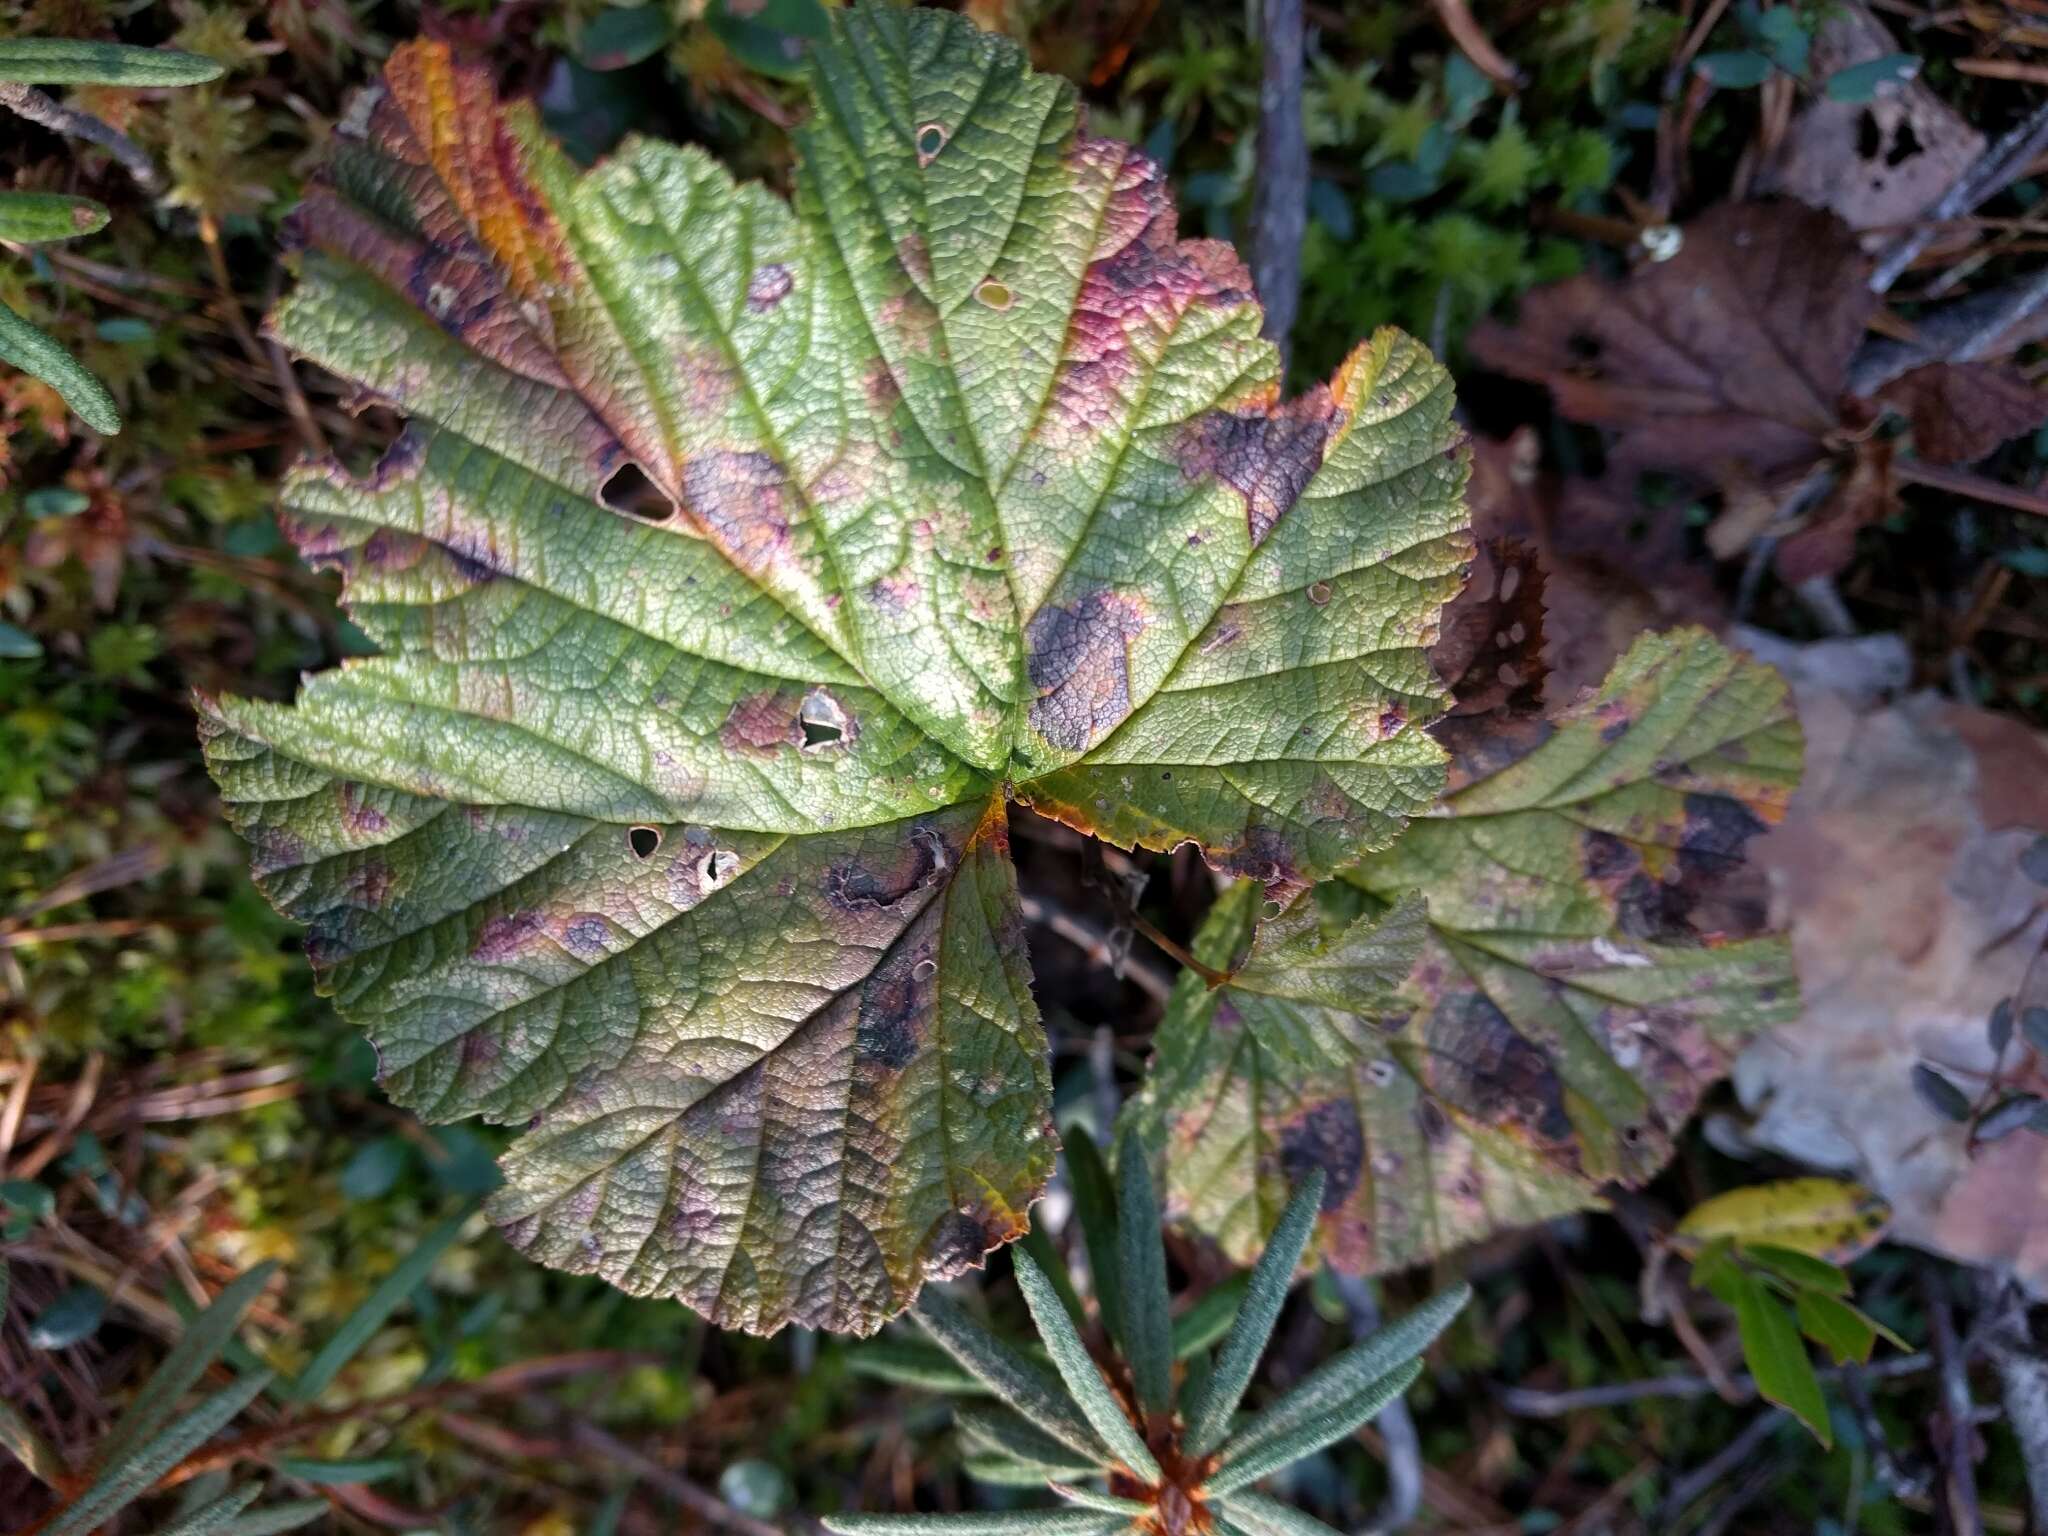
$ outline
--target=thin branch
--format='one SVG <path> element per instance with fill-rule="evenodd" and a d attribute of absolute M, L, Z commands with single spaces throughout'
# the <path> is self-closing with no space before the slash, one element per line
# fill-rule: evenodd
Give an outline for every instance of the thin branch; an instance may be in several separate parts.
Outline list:
<path fill-rule="evenodd" d="M 782 1527 L 740 1512 L 693 1482 L 596 1425 L 580 1419 L 569 1427 L 572 1441 L 610 1460 L 664 1493 L 702 1519 L 743 1536 L 788 1536 Z"/>
<path fill-rule="evenodd" d="M 1257 144 L 1252 267 L 1255 285 L 1266 314 L 1261 333 L 1281 347 L 1283 371 L 1289 356 L 1289 339 L 1299 307 L 1301 250 L 1306 229 L 1309 159 L 1303 106 L 1305 39 L 1302 0 L 1262 0 L 1263 71 Z"/>
<path fill-rule="evenodd" d="M 127 136 L 91 114 L 62 105 L 45 92 L 19 82 L 0 82 L 0 107 L 63 135 L 84 140 L 107 150 L 145 192 L 155 194 L 162 188 L 158 171 L 148 156 Z"/>
<path fill-rule="evenodd" d="M 1994 143 L 1926 214 L 1916 229 L 1895 241 L 1877 261 L 1868 284 L 1873 293 L 1884 295 L 1942 229 L 1945 222 L 1968 213 L 2019 178 L 2048 143 L 2048 102 L 2043 104 Z"/>
<path fill-rule="evenodd" d="M 2020 1448 L 2029 1494 L 2032 1530 L 2048 1532 L 2048 1354 L 2033 1339 L 2027 1298 L 2016 1285 L 2008 1285 L 1992 1302 L 1994 1318 L 1987 1337 L 1987 1353 L 1998 1376 L 2008 1424 Z"/>
<path fill-rule="evenodd" d="M 1675 1480 L 1660 1503 L 1650 1523 L 1651 1530 L 1669 1530 L 1683 1511 L 1719 1483 L 1733 1471 L 1748 1462 L 1790 1418 L 1781 1408 L 1771 1407 L 1758 1414 L 1706 1462 Z"/>
<path fill-rule="evenodd" d="M 1934 1357 L 1938 1365 L 1942 1395 L 1942 1433 L 1935 1438 L 1935 1459 L 1941 1470 L 1941 1484 L 1936 1496 L 1946 1507 L 1950 1529 L 1961 1533 L 1981 1530 L 1974 1463 L 1977 1434 L 1974 1403 L 1968 1378 L 1968 1352 L 1959 1341 L 1942 1275 L 1926 1265 L 1919 1272 Z"/>
<path fill-rule="evenodd" d="M 1552 1391 L 1510 1386 L 1497 1387 L 1495 1396 L 1503 1408 L 1516 1416 L 1552 1418 L 1587 1409 L 1611 1407 L 1649 1399 L 1692 1399 L 1716 1395 L 1716 1386 L 1701 1375 L 1671 1375 L 1573 1390 Z M 1885 1380 L 1924 1373 L 1935 1364 L 1932 1355 L 1922 1352 L 1882 1360 L 1858 1370 L 1865 1380 Z M 1744 1372 L 1730 1378 L 1746 1402 L 1755 1396 L 1754 1378 Z M 1843 1368 L 1829 1367 L 1817 1372 L 1824 1380 L 1840 1378 Z"/>

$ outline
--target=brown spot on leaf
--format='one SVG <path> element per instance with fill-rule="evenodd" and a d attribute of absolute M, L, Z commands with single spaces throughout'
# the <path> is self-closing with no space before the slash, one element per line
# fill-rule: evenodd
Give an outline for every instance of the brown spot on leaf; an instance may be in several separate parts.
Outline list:
<path fill-rule="evenodd" d="M 489 964 L 505 960 L 531 946 L 536 939 L 545 933 L 544 919 L 539 912 L 527 910 L 489 920 L 480 931 L 471 949 L 471 957 Z"/>
<path fill-rule="evenodd" d="M 689 460 L 682 471 L 683 501 L 693 517 L 748 571 L 759 571 L 776 560 L 788 546 L 795 501 L 785 470 L 771 455 L 763 452 L 712 452 Z"/>
<path fill-rule="evenodd" d="M 1244 501 L 1250 539 L 1257 546 L 1293 505 L 1319 466 L 1335 419 L 1335 408 L 1327 389 L 1319 387 L 1273 412 L 1211 411 L 1195 419 L 1183 430 L 1178 456 L 1184 475 L 1191 480 L 1215 478 L 1235 490 Z"/>
<path fill-rule="evenodd" d="M 936 966 L 927 953 L 929 945 L 906 946 L 891 952 L 870 976 L 861 991 L 854 1053 L 856 1066 L 869 1065 L 889 1073 L 901 1072 L 918 1055 L 933 1008 L 932 982 Z"/>
<path fill-rule="evenodd" d="M 934 828 L 920 825 L 896 850 L 887 864 L 850 858 L 830 866 L 825 875 L 825 892 L 832 905 L 846 911 L 887 909 L 949 874 L 958 865 L 959 853 Z"/>
<path fill-rule="evenodd" d="M 1146 628 L 1142 611 L 1132 597 L 1104 589 L 1067 606 L 1047 605 L 1033 618 L 1026 631 L 1027 670 L 1038 695 L 1030 707 L 1030 724 L 1053 746 L 1064 751 L 1081 751 L 1098 740 L 1129 714 L 1128 667 L 1129 644 Z"/>
<path fill-rule="evenodd" d="M 387 829 L 389 822 L 383 812 L 359 801 L 360 787 L 350 782 L 344 782 L 337 786 L 344 823 L 352 834 L 359 837 L 372 836 Z"/>
<path fill-rule="evenodd" d="M 1326 1182 L 1320 1209 L 1326 1212 L 1340 1209 L 1358 1184 L 1365 1153 L 1364 1137 L 1356 1106 L 1347 1099 L 1333 1099 L 1314 1106 L 1283 1126 L 1280 1135 L 1280 1161 L 1290 1184 L 1299 1185 L 1315 1168 L 1324 1170 Z"/>
<path fill-rule="evenodd" d="M 1519 1126 L 1545 1144 L 1563 1144 L 1572 1136 L 1572 1125 L 1564 1107 L 1563 1084 L 1546 1052 L 1517 1032 L 1503 1011 L 1481 992 L 1459 992 L 1441 999 L 1426 1027 L 1427 1037 L 1439 1043 L 1431 1058 L 1436 1084 L 1447 1101 L 1464 1107 L 1492 1123 Z"/>
<path fill-rule="evenodd" d="M 775 307 L 793 290 L 794 282 L 790 269 L 785 264 L 775 263 L 757 268 L 750 280 L 747 293 L 747 303 L 750 310 L 761 312 Z"/>
<path fill-rule="evenodd" d="M 801 698 L 792 690 L 786 688 L 760 691 L 743 697 L 734 704 L 719 732 L 721 744 L 730 750 L 757 756 L 771 756 L 781 747 L 803 747 L 804 739 L 800 718 Z"/>

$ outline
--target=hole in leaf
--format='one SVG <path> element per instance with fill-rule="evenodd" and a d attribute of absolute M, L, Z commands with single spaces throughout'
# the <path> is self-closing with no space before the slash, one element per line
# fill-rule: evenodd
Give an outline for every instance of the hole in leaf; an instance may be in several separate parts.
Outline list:
<path fill-rule="evenodd" d="M 1882 131 L 1873 112 L 1866 107 L 1859 115 L 1857 127 L 1857 153 L 1860 159 L 1869 160 L 1877 158 L 1883 146 Z"/>
<path fill-rule="evenodd" d="M 1312 604 L 1319 607 L 1327 605 L 1332 598 L 1332 587 L 1328 582 L 1319 580 L 1311 584 L 1306 590 L 1306 595 Z"/>
<path fill-rule="evenodd" d="M 1895 168 L 1925 148 L 1915 133 L 1910 120 L 1902 118 L 1895 129 L 1891 145 L 1885 155 L 1885 165 Z"/>
<path fill-rule="evenodd" d="M 651 857 L 661 846 L 662 834 L 658 828 L 645 825 L 630 827 L 627 833 L 628 848 L 636 858 L 644 860 Z"/>
<path fill-rule="evenodd" d="M 636 462 L 627 460 L 605 481 L 600 494 L 603 503 L 613 510 L 644 521 L 658 523 L 667 521 L 676 511 L 675 505 Z"/>
<path fill-rule="evenodd" d="M 1010 307 L 1013 297 L 1011 290 L 1005 285 L 991 278 L 983 281 L 976 290 L 976 297 L 983 305 L 998 311 L 1003 311 Z"/>
<path fill-rule="evenodd" d="M 798 711 L 798 721 L 802 734 L 802 751 L 813 752 L 847 741 L 850 735 L 850 721 L 843 707 L 827 690 L 818 687 L 804 697 Z"/>
<path fill-rule="evenodd" d="M 929 165 L 946 143 L 949 136 L 945 126 L 932 122 L 922 125 L 917 131 L 915 142 L 920 166 Z"/>

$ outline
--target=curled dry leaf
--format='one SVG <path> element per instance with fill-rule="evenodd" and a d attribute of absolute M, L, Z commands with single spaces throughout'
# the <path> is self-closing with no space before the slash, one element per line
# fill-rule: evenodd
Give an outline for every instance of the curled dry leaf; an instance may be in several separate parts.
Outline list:
<path fill-rule="evenodd" d="M 809 57 L 813 98 L 793 205 L 733 180 L 700 150 L 641 140 L 579 174 L 523 105 L 496 102 L 486 75 L 428 43 L 400 50 L 295 219 L 303 277 L 269 322 L 283 343 L 401 410 L 412 424 L 370 477 L 315 467 L 286 486 L 288 530 L 309 561 L 340 570 L 350 608 L 384 653 L 311 679 L 292 707 L 229 698 L 205 704 L 209 759 L 270 896 L 304 922 L 321 983 L 376 1042 L 388 1089 L 426 1116 L 524 1122 L 491 1210 L 514 1242 L 549 1264 L 685 1300 L 722 1325 L 866 1330 L 1021 1231 L 1054 1157 L 1045 1041 L 1033 1006 L 1005 818 L 1012 799 L 1127 847 L 1199 846 L 1215 867 L 1285 897 L 1391 837 L 1443 784 L 1444 754 L 1420 729 L 1443 704 L 1425 653 L 1469 556 L 1449 379 L 1416 343 L 1389 331 L 1358 349 L 1329 384 L 1286 404 L 1247 275 L 1227 245 L 1180 239 L 1161 170 L 1125 145 L 1081 134 L 1072 90 L 954 14 L 874 8 L 842 13 Z"/>
<path fill-rule="evenodd" d="M 1888 706 L 1859 708 L 1823 688 L 1801 686 L 1798 703 L 1808 739 L 1807 777 L 1783 823 L 1755 845 L 1754 857 L 1770 874 L 1774 906 L 1788 921 L 1805 997 L 1801 1017 L 1748 1048 L 1734 1069 L 1737 1090 L 1756 1118 L 1748 1133 L 1754 1143 L 1866 1183 L 1894 1208 L 1893 1236 L 1968 1263 L 2007 1266 L 2038 1291 L 2048 1288 L 2048 1137 L 2021 1132 L 1969 1148 L 1969 1127 L 1937 1117 L 1914 1089 L 1915 1068 L 1929 1065 L 1973 1100 L 1996 1065 L 1986 1023 L 2000 999 L 2020 994 L 2031 967 L 2036 989 L 2048 983 L 2048 966 L 2033 963 L 2048 937 L 2048 898 L 2020 862 L 2048 822 L 2048 748 L 2018 723 L 1922 694 Z M 2048 1090 L 2041 1061 L 2010 1039 L 2003 1057 L 2006 1090 Z"/>
<path fill-rule="evenodd" d="M 1158 1034 L 1155 1080 L 1133 1111 L 1165 1154 L 1169 1209 L 1241 1259 L 1256 1249 L 1292 1185 L 1318 1166 L 1327 1174 L 1319 1250 L 1338 1267 L 1367 1273 L 1423 1260 L 1502 1228 L 1598 1204 L 1603 1182 L 1639 1183 L 1664 1164 L 1677 1130 L 1746 1040 L 1797 1015 L 1797 992 L 1785 943 L 1765 935 L 1762 880 L 1743 866 L 1744 846 L 1782 814 L 1799 771 L 1800 738 L 1782 679 L 1695 629 L 1639 640 L 1600 688 L 1546 726 L 1483 757 L 1459 757 L 1445 802 L 1388 852 L 1366 857 L 1337 886 L 1397 930 L 1418 889 L 1429 901 L 1419 957 L 1390 1003 L 1359 987 L 1349 1020 L 1332 1018 L 1328 999 L 1235 978 L 1214 990 L 1184 976 Z M 1258 893 L 1243 885 L 1218 905 L 1197 941 L 1201 959 L 1227 969 L 1248 943 Z M 1332 952 L 1377 934 L 1370 915 L 1340 929 L 1342 901 L 1325 897 Z M 1294 1038 L 1349 1046 L 1341 1066 L 1305 1066 Z"/>

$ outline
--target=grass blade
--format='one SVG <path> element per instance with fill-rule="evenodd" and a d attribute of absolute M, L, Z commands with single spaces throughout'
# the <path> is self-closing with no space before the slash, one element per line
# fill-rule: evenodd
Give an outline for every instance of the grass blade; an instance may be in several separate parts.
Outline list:
<path fill-rule="evenodd" d="M 1147 1411 L 1163 1413 L 1172 1406 L 1171 1299 L 1167 1282 L 1162 1232 L 1163 1218 L 1153 1187 L 1148 1161 L 1135 1133 L 1126 1131 L 1118 1150 L 1118 1247 L 1120 1278 L 1126 1310 L 1124 1346 L 1141 1404 Z"/>
<path fill-rule="evenodd" d="M 1055 1508 L 949 1514 L 837 1514 L 823 1518 L 825 1527 L 844 1536 L 1108 1536 L 1129 1526 L 1129 1519 L 1088 1510 Z"/>
<path fill-rule="evenodd" d="M 477 1207 L 473 1201 L 435 1228 L 372 1290 L 315 1355 L 286 1393 L 289 1400 L 308 1403 L 316 1399 L 423 1281 L 443 1252 L 454 1242 Z"/>
<path fill-rule="evenodd" d="M 1121 1463 L 1147 1482 L 1158 1483 L 1164 1474 L 1083 1343 L 1052 1286 L 1028 1255 L 1013 1249 L 1013 1267 L 1040 1334 L 1069 1393 L 1099 1437 Z"/>
<path fill-rule="evenodd" d="M 54 339 L 7 306 L 0 303 L 0 361 L 51 385 L 75 414 L 101 435 L 116 435 L 121 429 L 121 419 L 110 392 Z"/>
<path fill-rule="evenodd" d="M 1422 1374 L 1421 1360 L 1412 1358 L 1337 1407 L 1322 1410 L 1295 1424 L 1289 1431 L 1266 1440 L 1234 1457 L 1226 1450 L 1222 1464 L 1208 1480 L 1207 1488 L 1214 1498 L 1232 1493 L 1346 1436 L 1378 1414 Z"/>
<path fill-rule="evenodd" d="M 47 1536 L 85 1536 L 150 1489 L 167 1472 L 237 1417 L 271 1383 L 270 1371 L 249 1376 L 201 1402 L 189 1412 L 172 1420 L 159 1434 L 104 1471 L 87 1491 L 48 1528 Z"/>
<path fill-rule="evenodd" d="M 1080 1411 L 1064 1392 L 1016 1349 L 981 1326 L 935 1288 L 926 1287 L 911 1314 L 941 1347 L 1008 1405 L 1090 1463 L 1107 1462 L 1109 1454 Z"/>
<path fill-rule="evenodd" d="M 1117 1348 L 1123 1349 L 1122 1287 L 1117 1254 L 1117 1226 L 1114 1188 L 1098 1147 L 1083 1129 L 1075 1128 L 1064 1144 L 1068 1177 L 1074 1195 L 1076 1220 L 1080 1225 L 1096 1298 L 1104 1326 Z"/>
<path fill-rule="evenodd" d="M 1290 1199 L 1252 1273 L 1247 1296 L 1225 1341 L 1205 1393 L 1187 1406 L 1186 1453 L 1196 1457 L 1207 1455 L 1223 1441 L 1291 1289 L 1297 1267 L 1320 1210 L 1325 1184 L 1323 1171 L 1316 1168 Z"/>
<path fill-rule="evenodd" d="M 107 84 L 133 88 L 185 86 L 219 79 L 224 67 L 209 58 L 178 50 L 140 47 L 66 38 L 13 38 L 0 41 L 0 82 L 35 84 Z"/>
<path fill-rule="evenodd" d="M 1223 1445 L 1225 1460 L 1241 1458 L 1313 1421 L 1317 1421 L 1365 1393 L 1403 1363 L 1415 1360 L 1470 1299 L 1470 1287 L 1460 1282 L 1339 1354 L 1259 1413 Z"/>
<path fill-rule="evenodd" d="M 137 1445 L 155 1435 L 173 1417 L 180 1401 L 197 1383 L 233 1337 L 243 1317 L 276 1268 L 275 1262 L 264 1262 L 235 1278 L 183 1331 L 176 1344 L 136 1394 L 127 1410 L 112 1428 L 94 1457 L 94 1466 L 102 1469 L 122 1459 Z"/>

